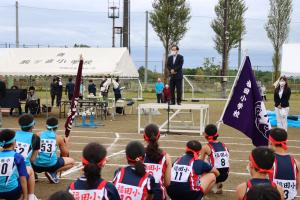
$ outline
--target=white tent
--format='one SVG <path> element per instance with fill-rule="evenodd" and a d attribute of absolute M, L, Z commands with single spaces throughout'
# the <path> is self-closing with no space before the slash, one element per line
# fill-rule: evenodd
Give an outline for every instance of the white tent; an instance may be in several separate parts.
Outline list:
<path fill-rule="evenodd" d="M 112 75 L 130 78 L 136 78 L 139 76 L 136 68 L 126 48 L 9 48 L 7 49 L 3 49 L 0 53 L 0 75 L 15 76 L 44 76 L 67 75 L 76 75 L 79 59 L 79 55 L 82 54 L 84 58 L 83 72 L 83 76 L 91 76 Z"/>
<path fill-rule="evenodd" d="M 300 76 L 300 63 L 298 59 L 299 54 L 300 50 L 300 43 L 296 43 L 292 44 L 285 44 L 283 45 L 282 54 L 282 62 L 281 73 L 282 75 L 293 76 Z"/>

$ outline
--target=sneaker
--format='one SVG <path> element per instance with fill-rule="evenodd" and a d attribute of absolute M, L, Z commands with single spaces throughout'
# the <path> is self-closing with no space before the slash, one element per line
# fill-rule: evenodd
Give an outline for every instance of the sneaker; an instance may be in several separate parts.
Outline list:
<path fill-rule="evenodd" d="M 57 177 L 57 173 L 55 172 L 45 172 L 46 177 L 47 177 L 50 182 L 55 184 L 59 183 L 59 178 Z"/>
<path fill-rule="evenodd" d="M 223 189 L 223 185 L 224 184 L 220 183 L 215 184 L 217 185 L 217 188 L 215 194 L 222 194 L 223 192 L 222 187 Z"/>

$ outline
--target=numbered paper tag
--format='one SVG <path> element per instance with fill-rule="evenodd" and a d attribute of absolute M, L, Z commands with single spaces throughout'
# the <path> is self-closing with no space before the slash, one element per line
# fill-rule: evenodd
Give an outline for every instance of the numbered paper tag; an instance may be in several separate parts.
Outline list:
<path fill-rule="evenodd" d="M 190 166 L 184 165 L 180 165 L 176 164 L 172 167 L 171 174 L 171 181 L 178 182 L 188 182 L 189 177 L 191 172 L 192 172 L 192 167 Z"/>
<path fill-rule="evenodd" d="M 143 193 L 143 187 L 138 187 L 130 185 L 119 183 L 116 186 L 117 189 L 121 200 L 138 200 L 142 199 Z"/>
<path fill-rule="evenodd" d="M 295 180 L 288 180 L 274 179 L 273 182 L 282 187 L 284 191 L 284 199 L 287 200 L 291 200 L 295 199 L 296 195 L 297 195 L 296 182 Z"/>
<path fill-rule="evenodd" d="M 229 166 L 229 153 L 226 151 L 221 151 L 219 152 L 215 152 L 213 153 L 215 161 L 215 166 L 213 167 L 218 168 L 228 168 Z"/>
<path fill-rule="evenodd" d="M 48 139 L 42 139 L 41 142 L 40 150 L 38 151 L 45 153 L 52 153 L 56 152 L 56 140 Z"/>
<path fill-rule="evenodd" d="M 29 153 L 30 145 L 26 143 L 18 142 L 16 142 L 16 144 L 15 151 L 20 154 L 25 158 L 23 159 L 27 159 Z"/>
<path fill-rule="evenodd" d="M 70 192 L 73 196 L 75 200 L 102 200 L 104 195 L 104 191 L 103 189 L 101 190 L 70 190 Z"/>
<path fill-rule="evenodd" d="M 0 158 L 0 176 L 11 176 L 11 175 L 13 171 L 13 169 L 14 157 L 8 157 L 4 158 Z"/>
<path fill-rule="evenodd" d="M 155 178 L 155 183 L 160 183 L 160 182 L 162 175 L 162 165 L 150 163 L 145 163 L 146 167 L 146 171 L 150 174 Z"/>

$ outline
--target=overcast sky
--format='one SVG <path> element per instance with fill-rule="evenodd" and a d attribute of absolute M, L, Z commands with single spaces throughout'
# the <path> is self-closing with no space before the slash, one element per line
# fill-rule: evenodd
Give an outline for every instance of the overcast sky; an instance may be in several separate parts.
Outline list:
<path fill-rule="evenodd" d="M 107 17 L 107 0 L 19 0 L 20 8 L 20 42 L 27 44 L 73 45 L 75 43 L 81 43 L 96 46 L 107 47 L 111 47 L 111 21 Z M 192 18 L 189 24 L 189 30 L 180 45 L 186 61 L 186 66 L 197 67 L 203 62 L 204 57 L 216 57 L 216 62 L 220 62 L 220 57 L 213 48 L 214 44 L 212 39 L 214 34 L 210 27 L 211 20 L 214 16 L 214 7 L 219 0 L 189 0 L 192 11 Z M 248 7 L 246 17 L 247 33 L 243 42 L 243 49 L 248 49 L 249 53 L 253 58 L 254 65 L 271 66 L 272 48 L 264 30 L 269 8 L 269 0 L 245 0 Z M 133 58 L 138 65 L 142 65 L 144 58 L 145 24 L 145 16 L 144 12 L 151 9 L 151 4 L 152 0 L 131 0 L 131 7 L 132 15 L 131 28 L 132 34 L 131 41 Z M 14 0 L 0 0 L 0 43 L 15 43 L 15 25 Z M 150 26 L 149 41 L 149 60 L 152 61 L 152 67 L 160 68 L 162 56 L 162 45 Z M 300 43 L 300 0 L 293 0 L 294 7 L 289 42 L 296 42 Z M 237 50 L 234 49 L 231 53 L 231 65 L 236 65 L 236 56 Z M 116 25 L 122 25 L 122 20 L 118 19 Z"/>

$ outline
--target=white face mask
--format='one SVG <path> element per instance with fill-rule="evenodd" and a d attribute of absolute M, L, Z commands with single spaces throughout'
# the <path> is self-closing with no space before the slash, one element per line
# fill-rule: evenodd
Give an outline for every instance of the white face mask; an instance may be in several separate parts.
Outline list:
<path fill-rule="evenodd" d="M 281 87 L 285 86 L 286 82 L 285 84 L 285 81 L 280 81 L 279 84 Z"/>

